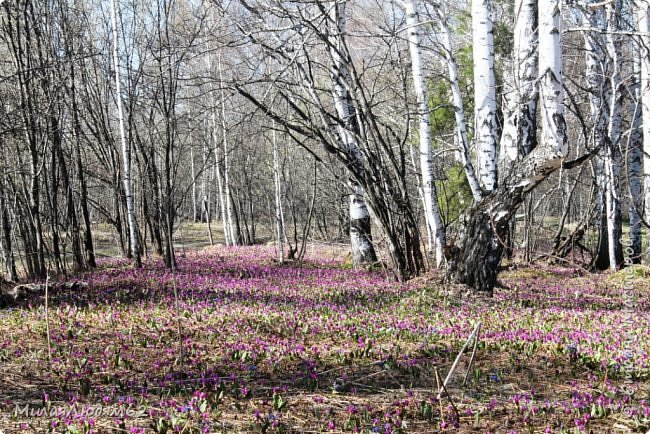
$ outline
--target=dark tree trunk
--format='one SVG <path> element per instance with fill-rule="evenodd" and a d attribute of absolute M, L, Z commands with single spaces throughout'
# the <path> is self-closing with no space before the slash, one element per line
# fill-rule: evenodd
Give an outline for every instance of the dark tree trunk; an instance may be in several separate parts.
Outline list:
<path fill-rule="evenodd" d="M 603 203 L 599 211 L 598 220 L 598 241 L 595 254 L 592 265 L 593 269 L 602 271 L 609 269 L 608 243 L 607 226 L 606 216 L 604 210 L 604 193 L 603 196 Z"/>
<path fill-rule="evenodd" d="M 164 260 L 165 266 L 170 269 L 176 269 L 176 261 L 175 252 L 173 246 L 173 235 L 171 226 L 172 224 L 170 220 L 167 220 L 166 224 L 167 228 L 165 232 L 165 239 Z"/>
<path fill-rule="evenodd" d="M 351 218 L 350 223 L 350 228 L 351 238 L 357 239 L 359 245 L 366 245 L 373 246 L 373 241 L 371 231 L 371 220 L 369 215 L 363 218 L 357 218 L 355 219 Z M 377 255 L 373 247 L 365 249 L 352 249 L 353 261 L 354 264 L 371 264 L 377 261 Z"/>
<path fill-rule="evenodd" d="M 231 192 L 230 197 L 225 199 L 230 200 L 233 211 L 233 215 L 235 222 L 235 236 L 232 241 L 234 245 L 242 245 L 242 234 L 240 221 L 239 217 L 239 213 L 236 206 L 233 196 L 232 191 Z"/>
<path fill-rule="evenodd" d="M 609 250 L 608 232 L 606 215 L 603 211 L 600 216 L 599 236 L 596 255 L 593 261 L 593 269 L 601 271 L 610 269 Z M 617 266 L 622 266 L 624 262 L 623 248 L 620 242 L 616 242 L 615 251 Z M 615 237 L 618 241 L 622 238 L 621 226 L 617 224 L 615 228 Z"/>
<path fill-rule="evenodd" d="M 18 280 L 18 276 L 15 264 L 13 253 L 11 235 L 11 224 L 7 207 L 7 203 L 5 199 L 5 193 L 4 188 L 0 188 L 0 215 L 2 235 L 2 249 L 5 257 L 3 258 L 8 274 L 10 280 L 15 282 Z M 1 183 L 0 187 L 3 187 Z"/>
<path fill-rule="evenodd" d="M 59 274 L 63 271 L 65 271 L 65 267 L 62 263 L 61 258 L 59 222 L 59 201 L 58 194 L 59 186 L 58 167 L 57 152 L 56 148 L 60 145 L 60 137 L 58 133 L 58 121 L 52 116 L 50 116 L 50 133 L 52 142 L 51 159 L 51 172 L 50 181 L 45 191 L 47 197 L 49 202 L 50 210 L 50 219 L 52 235 L 52 252 L 55 263 L 56 273 Z M 47 173 L 45 173 L 45 178 L 47 181 Z"/>
<path fill-rule="evenodd" d="M 117 232 L 118 236 L 119 243 L 122 254 L 127 258 L 131 258 L 130 249 L 125 245 L 124 238 L 124 229 L 122 224 L 121 211 L 120 188 L 119 177 L 116 181 L 117 185 L 115 185 L 114 190 L 114 199 L 113 197 L 114 205 L 115 217 L 111 220 Z"/>
<path fill-rule="evenodd" d="M 86 262 L 86 266 L 93 269 L 97 266 L 92 233 L 92 222 L 90 217 L 90 213 L 88 195 L 88 187 L 82 158 L 81 143 L 81 138 L 83 134 L 80 116 L 80 108 L 77 102 L 77 98 L 75 74 L 74 61 L 71 67 L 71 77 L 70 98 L 72 102 L 73 129 L 75 137 L 75 167 L 79 183 L 80 199 L 79 203 L 84 224 L 83 237 L 83 247 L 85 254 Z"/>
<path fill-rule="evenodd" d="M 73 267 L 77 272 L 85 268 L 82 254 L 79 224 L 75 207 L 73 193 L 71 185 L 69 173 L 63 150 L 59 141 L 56 148 L 58 159 L 62 188 L 66 196 L 66 216 L 67 230 L 70 236 L 73 259 Z"/>
<path fill-rule="evenodd" d="M 31 232 L 31 226 L 28 222 L 28 219 L 24 216 L 18 218 L 19 224 L 18 223 L 23 246 L 23 250 L 25 253 L 25 266 L 28 278 L 32 278 L 37 277 L 37 270 L 36 255 L 33 253 L 36 249 L 36 245 Z"/>
<path fill-rule="evenodd" d="M 92 234 L 92 224 L 89 211 L 87 185 L 81 157 L 80 145 L 77 142 L 76 149 L 76 164 L 80 186 L 80 203 L 84 224 L 84 249 L 86 254 L 87 266 L 94 269 L 97 266 L 95 257 L 94 244 Z"/>
<path fill-rule="evenodd" d="M 469 212 L 466 218 L 464 241 L 457 251 L 457 258 L 450 261 L 449 270 L 455 277 L 455 281 L 469 286 L 479 291 L 491 293 L 496 283 L 497 272 L 504 248 L 502 241 L 508 232 L 508 222 L 499 226 L 506 226 L 499 230 L 495 227 L 487 202 L 483 201 Z M 516 206 L 513 211 L 516 211 Z"/>
<path fill-rule="evenodd" d="M 568 169 L 581 164 L 594 154 L 588 154 L 570 162 L 563 163 L 561 157 L 553 150 L 539 145 L 522 161 L 515 163 L 508 177 L 504 177 L 499 187 L 470 209 L 464 219 L 465 225 L 459 244 L 451 249 L 447 277 L 455 282 L 467 285 L 478 291 L 486 292 L 491 295 L 496 282 L 498 269 L 511 219 L 526 196 L 553 172 L 562 166 Z"/>
<path fill-rule="evenodd" d="M 237 220 L 241 222 L 241 226 L 243 226 L 242 236 L 243 240 L 242 245 L 252 245 L 251 239 L 251 235 L 248 222 L 247 216 L 244 209 L 244 205 L 242 203 L 241 196 L 238 190 L 236 194 L 237 200 L 237 205 L 235 208 L 235 214 L 239 216 Z"/>

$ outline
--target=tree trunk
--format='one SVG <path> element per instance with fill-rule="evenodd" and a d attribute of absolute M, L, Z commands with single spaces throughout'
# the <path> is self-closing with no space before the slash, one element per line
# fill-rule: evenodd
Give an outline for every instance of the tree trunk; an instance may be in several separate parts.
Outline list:
<path fill-rule="evenodd" d="M 621 243 L 622 229 L 620 190 L 621 157 L 619 149 L 619 142 L 621 137 L 622 109 L 621 99 L 622 95 L 620 36 L 613 34 L 621 30 L 619 23 L 620 8 L 616 1 L 606 6 L 607 10 L 608 31 L 606 35 L 608 53 L 611 60 L 610 85 L 611 92 L 609 108 L 608 140 L 606 150 L 606 171 L 607 181 L 606 198 L 607 220 L 608 249 L 609 269 L 614 272 L 623 262 L 623 256 Z"/>
<path fill-rule="evenodd" d="M 361 165 L 363 157 L 354 136 L 359 133 L 359 123 L 356 118 L 357 114 L 348 92 L 347 84 L 351 82 L 348 69 L 349 59 L 343 57 L 345 52 L 343 37 L 346 31 L 346 2 L 336 2 L 329 5 L 330 10 L 328 23 L 330 50 L 332 65 L 331 71 L 332 79 L 332 94 L 337 114 L 341 122 L 337 128 L 338 134 L 344 149 L 353 165 Z M 350 192 L 349 201 L 350 233 L 352 256 L 354 266 L 376 262 L 377 258 L 372 240 L 370 215 L 365 200 L 363 187 L 355 181 L 350 181 Z"/>
<path fill-rule="evenodd" d="M 70 97 L 72 104 L 72 110 L 73 122 L 75 167 L 79 181 L 81 214 L 84 222 L 83 245 L 86 256 L 86 265 L 91 268 L 95 268 L 97 266 L 95 258 L 94 245 L 92 235 L 92 224 L 88 204 L 88 193 L 86 177 L 84 172 L 81 154 L 81 134 L 82 136 L 81 122 L 79 118 L 79 108 L 77 102 L 75 71 L 74 63 L 72 61 L 70 75 Z"/>
<path fill-rule="evenodd" d="M 55 264 L 55 271 L 57 275 L 65 271 L 65 266 L 62 262 L 61 255 L 61 243 L 59 213 L 59 185 L 58 162 L 56 149 L 60 146 L 61 138 L 58 131 L 59 127 L 58 119 L 51 113 L 48 117 L 48 134 L 51 147 L 50 164 L 50 174 L 49 181 L 47 170 L 44 170 L 44 176 L 47 181 L 45 193 L 50 209 L 50 222 L 52 242 L 52 258 Z"/>
<path fill-rule="evenodd" d="M 138 237 L 135 204 L 133 192 L 131 162 L 131 148 L 125 137 L 124 118 L 122 104 L 119 64 L 117 23 L 116 0 L 111 0 L 111 18 L 113 37 L 113 64 L 115 71 L 115 83 L 117 107 L 117 113 L 119 125 L 119 134 L 122 147 L 122 154 L 124 173 L 123 180 L 127 211 L 127 220 L 128 224 L 130 252 L 134 259 L 136 268 L 142 267 L 140 249 Z"/>
<path fill-rule="evenodd" d="M 609 267 L 609 258 L 607 214 L 607 184 L 608 180 L 606 168 L 608 128 L 610 124 L 611 100 L 611 80 L 606 79 L 607 73 L 606 44 L 602 35 L 606 32 L 606 19 L 602 8 L 591 9 L 587 8 L 580 17 L 585 25 L 601 31 L 584 32 L 586 77 L 592 126 L 591 134 L 593 142 L 592 147 L 600 149 L 593 162 L 594 181 L 596 192 L 596 224 L 598 228 L 598 242 L 592 264 L 595 269 L 604 270 Z"/>
<path fill-rule="evenodd" d="M 193 148 L 192 136 L 190 132 L 190 154 L 191 174 L 192 186 L 191 184 L 192 194 L 192 221 L 196 224 L 199 220 L 199 210 L 197 198 L 197 191 L 195 167 L 195 160 Z"/>
<path fill-rule="evenodd" d="M 273 165 L 275 194 L 275 216 L 276 236 L 278 251 L 278 258 L 280 263 L 284 263 L 284 224 L 282 204 L 282 189 L 280 159 L 275 127 L 275 123 L 273 123 L 272 133 L 273 155 Z"/>
<path fill-rule="evenodd" d="M 500 139 L 499 168 L 502 177 L 506 176 L 512 162 L 522 158 L 529 154 L 537 144 L 537 102 L 538 92 L 536 84 L 538 69 L 538 39 L 537 0 L 515 0 L 515 25 L 513 39 L 513 52 L 511 64 L 504 72 L 504 83 L 507 87 L 509 82 L 512 86 L 504 95 L 503 113 L 504 121 L 502 135 Z M 514 218 L 511 222 L 507 240 L 506 254 L 509 260 L 514 256 L 514 248 L 517 223 Z"/>
<path fill-rule="evenodd" d="M 72 186 L 67 164 L 65 160 L 65 156 L 62 147 L 61 140 L 55 140 L 54 144 L 60 172 L 60 178 L 62 186 L 66 199 L 66 223 L 67 231 L 70 237 L 73 260 L 73 270 L 78 271 L 85 269 L 82 254 L 79 223 L 76 212 Z M 57 170 L 54 166 L 52 170 Z"/>
<path fill-rule="evenodd" d="M 231 215 L 233 222 L 231 225 L 232 229 L 230 234 L 233 246 L 242 245 L 243 241 L 240 218 L 240 213 L 238 212 L 232 190 L 230 190 L 229 195 L 227 199 L 231 210 Z"/>
<path fill-rule="evenodd" d="M 641 61 L 641 94 L 643 137 L 643 195 L 645 199 L 645 213 L 646 219 L 650 214 L 650 2 L 647 0 L 636 0 L 635 3 L 639 26 L 638 30 L 640 34 L 639 38 L 640 42 L 638 50 Z M 644 255 L 644 262 L 650 263 L 650 243 Z M 646 228 L 646 238 L 649 238 L 650 229 Z"/>
<path fill-rule="evenodd" d="M 7 206 L 7 201 L 5 197 L 6 192 L 3 180 L 0 179 L 0 226 L 1 234 L 0 245 L 3 255 L 3 259 L 9 280 L 14 282 L 18 281 L 18 276 L 15 263 L 12 245 L 11 232 L 11 223 Z"/>
<path fill-rule="evenodd" d="M 509 93 L 505 95 L 504 125 L 500 143 L 500 158 L 505 159 L 511 162 L 530 153 L 536 145 L 536 133 L 537 91 L 536 82 L 538 70 L 537 0 L 515 0 L 515 19 L 513 57 L 512 67 L 505 72 L 511 79 L 512 88 Z"/>
<path fill-rule="evenodd" d="M 226 203 L 228 199 L 226 197 L 221 168 L 220 153 L 217 139 L 216 138 L 216 123 L 214 122 L 215 116 L 213 111 L 213 127 L 214 149 L 216 172 L 216 176 L 218 191 L 218 202 L 224 236 L 225 245 L 229 246 L 233 244 L 231 236 L 232 234 L 228 218 Z"/>
<path fill-rule="evenodd" d="M 634 81 L 632 86 L 635 98 L 635 103 L 630 104 L 630 116 L 632 123 L 627 153 L 627 178 L 630 196 L 629 211 L 630 230 L 629 231 L 629 244 L 630 252 L 626 252 L 625 256 L 629 258 L 632 263 L 640 263 L 642 254 L 642 227 L 641 214 L 643 210 L 642 180 L 643 174 L 642 159 L 643 131 L 641 111 L 641 89 L 639 80 L 641 66 L 638 58 L 634 60 Z"/>
<path fill-rule="evenodd" d="M 228 144 L 226 115 L 225 100 L 225 94 L 223 88 L 223 75 L 221 63 L 221 59 L 219 56 L 218 63 L 220 85 L 221 107 L 221 123 L 223 146 L 223 192 L 225 199 L 225 206 L 224 235 L 227 231 L 226 240 L 226 245 L 239 245 L 241 241 L 241 233 L 238 215 L 235 222 L 233 218 L 234 213 L 233 206 L 234 202 L 232 197 L 230 181 L 229 151 Z"/>
<path fill-rule="evenodd" d="M 497 153 L 496 104 L 494 62 L 493 27 L 492 16 L 492 0 L 472 0 L 472 22 L 473 44 L 475 120 L 474 139 L 476 147 L 478 175 L 480 184 L 484 192 L 488 193 L 494 190 L 497 184 Z"/>
<path fill-rule="evenodd" d="M 428 243 L 428 250 L 433 251 L 435 247 L 436 266 L 440 267 L 444 259 L 443 249 L 445 245 L 445 231 L 440 213 L 435 183 L 433 173 L 433 166 L 430 133 L 430 114 L 420 51 L 419 32 L 420 25 L 414 0 L 405 0 L 404 6 L 408 31 L 408 37 L 414 88 L 418 107 L 418 132 L 422 189 L 425 219 L 427 225 Z"/>

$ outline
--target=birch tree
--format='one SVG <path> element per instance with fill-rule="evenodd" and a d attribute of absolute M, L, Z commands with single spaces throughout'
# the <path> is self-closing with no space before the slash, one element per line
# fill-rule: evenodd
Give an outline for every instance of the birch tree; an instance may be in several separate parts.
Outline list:
<path fill-rule="evenodd" d="M 536 146 L 537 97 L 538 93 L 536 83 L 538 68 L 537 0 L 516 0 L 514 5 L 515 17 L 515 24 L 513 38 L 513 55 L 512 66 L 507 72 L 507 77 L 511 79 L 512 88 L 505 98 L 504 116 L 505 120 L 500 142 L 500 157 L 506 164 L 526 155 Z M 504 85 L 508 86 L 508 79 Z"/>
<path fill-rule="evenodd" d="M 492 9 L 492 0 L 472 0 L 472 22 L 474 73 L 474 85 L 475 119 L 474 138 L 476 147 L 478 174 L 482 189 L 487 193 L 493 191 L 497 184 L 497 144 L 495 78 L 494 71 L 494 51 Z"/>
<path fill-rule="evenodd" d="M 124 169 L 123 181 L 126 200 L 130 245 L 130 253 L 134 259 L 136 268 L 142 267 L 141 260 L 139 243 L 137 229 L 136 215 L 132 181 L 131 156 L 131 148 L 125 137 L 124 118 L 122 104 L 120 76 L 119 52 L 116 0 L 111 0 L 111 19 L 113 38 L 113 60 L 117 109 L 117 113 L 119 128 L 119 135 L 122 147 L 123 171 Z"/>
<path fill-rule="evenodd" d="M 220 115 L 221 124 L 223 155 L 223 190 L 220 199 L 223 208 L 222 215 L 224 223 L 223 229 L 226 241 L 226 245 L 239 245 L 239 239 L 235 234 L 235 230 L 233 222 L 233 211 L 230 178 L 229 152 L 226 113 L 226 102 L 223 82 L 224 84 L 221 56 L 218 57 L 218 68 L 220 88 L 220 99 L 221 117 Z"/>
<path fill-rule="evenodd" d="M 285 238 L 283 211 L 282 204 L 282 187 L 281 170 L 279 150 L 277 139 L 277 135 L 275 127 L 275 123 L 273 123 L 272 134 L 273 158 L 273 173 L 275 192 L 274 198 L 275 200 L 275 215 L 276 235 L 278 247 L 279 262 L 284 264 L 284 236 Z"/>
<path fill-rule="evenodd" d="M 337 128 L 339 139 L 344 147 L 352 158 L 351 164 L 361 166 L 363 157 L 354 136 L 359 134 L 356 109 L 352 103 L 348 88 L 350 81 L 348 66 L 350 62 L 345 57 L 347 52 L 343 39 L 346 29 L 346 3 L 337 1 L 328 5 L 329 11 L 328 30 L 329 48 L 332 64 L 331 70 L 332 82 L 332 95 L 336 111 L 341 121 Z M 377 259 L 372 240 L 370 215 L 365 200 L 363 186 L 355 182 L 351 182 L 350 187 L 352 191 L 350 195 L 350 233 L 353 264 L 358 265 L 375 262 Z"/>
<path fill-rule="evenodd" d="M 606 6 L 607 12 L 608 31 L 606 35 L 607 41 L 607 50 L 611 60 L 610 85 L 611 92 L 609 107 L 608 139 L 606 149 L 605 169 L 606 179 L 606 207 L 609 269 L 616 272 L 618 266 L 624 261 L 620 242 L 622 231 L 620 189 L 619 181 L 621 173 L 621 164 L 620 145 L 622 118 L 622 106 L 621 51 L 619 35 L 621 28 L 619 22 L 621 11 L 620 2 L 615 0 Z"/>
<path fill-rule="evenodd" d="M 420 46 L 420 25 L 415 0 L 405 0 L 402 4 L 406 14 L 406 22 L 414 90 L 417 103 L 419 152 L 420 158 L 420 166 L 425 219 L 428 229 L 428 248 L 431 252 L 435 248 L 436 267 L 440 267 L 444 259 L 445 233 L 438 203 L 436 188 L 434 180 L 430 130 L 430 114 L 424 76 Z"/>
<path fill-rule="evenodd" d="M 226 205 L 227 198 L 225 191 L 221 166 L 222 163 L 221 150 L 219 145 L 220 141 L 218 137 L 218 130 L 216 116 L 216 110 L 213 108 L 212 117 L 212 137 L 215 162 L 216 178 L 218 190 L 217 192 L 220 215 L 224 236 L 225 243 L 227 246 L 234 245 L 231 236 L 232 232 L 231 227 L 232 227 L 231 222 L 233 220 L 228 218 L 228 213 Z"/>
<path fill-rule="evenodd" d="M 227 133 L 225 129 L 226 125 L 224 116 L 225 112 L 224 103 L 225 105 L 223 89 L 220 91 L 221 103 L 221 109 L 219 113 L 217 111 L 217 105 L 215 95 L 216 89 L 211 85 L 211 105 L 210 122 L 212 150 L 215 164 L 215 176 L 217 184 L 217 202 L 224 235 L 224 241 L 227 246 L 233 245 L 232 232 L 232 210 L 228 213 L 227 205 L 230 201 L 229 196 L 226 195 L 226 190 L 224 186 L 224 177 L 222 171 L 222 163 L 227 159 L 222 157 L 222 150 L 220 147 L 222 141 L 226 141 L 223 145 L 223 149 L 227 150 Z M 212 67 L 212 55 L 208 55 L 206 61 L 208 69 Z M 222 85 L 223 77 L 220 67 L 221 63 L 219 59 L 219 81 Z M 218 133 L 221 128 L 221 134 Z M 216 118 L 219 117 L 220 121 Z"/>
<path fill-rule="evenodd" d="M 559 0 L 538 2 L 539 30 L 539 82 L 542 129 L 539 144 L 528 156 L 514 164 L 508 177 L 504 177 L 495 191 L 473 207 L 465 216 L 464 232 L 456 248 L 448 270 L 448 277 L 459 283 L 467 285 L 479 291 L 491 293 L 496 282 L 497 271 L 501 258 L 510 220 L 526 196 L 553 172 L 561 167 L 571 167 L 582 162 L 585 157 L 569 163 L 562 163 L 568 152 L 564 114 L 563 99 L 560 4 Z"/>
<path fill-rule="evenodd" d="M 547 167 L 557 169 L 568 153 L 568 146 L 566 140 L 566 125 L 564 117 L 564 105 L 563 72 L 561 42 L 561 2 L 557 0 L 538 2 L 539 26 L 539 65 L 540 103 L 542 110 L 541 142 L 545 148 L 544 150 L 548 156 Z"/>

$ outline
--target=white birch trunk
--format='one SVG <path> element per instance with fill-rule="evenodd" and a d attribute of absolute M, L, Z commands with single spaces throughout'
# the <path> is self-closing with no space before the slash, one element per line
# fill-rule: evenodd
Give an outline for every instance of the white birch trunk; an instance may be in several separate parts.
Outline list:
<path fill-rule="evenodd" d="M 406 14 L 406 21 L 414 87 L 418 109 L 418 123 L 420 163 L 422 182 L 422 191 L 424 202 L 425 220 L 427 224 L 428 242 L 428 250 L 432 251 L 435 244 L 436 266 L 440 267 L 444 259 L 445 234 L 437 199 L 437 194 L 434 179 L 430 132 L 430 117 L 427 94 L 425 87 L 419 40 L 419 22 L 414 0 L 406 0 L 403 4 Z"/>
<path fill-rule="evenodd" d="M 356 115 L 355 110 L 351 105 L 350 98 L 346 85 L 349 81 L 349 74 L 347 60 L 343 58 L 345 49 L 342 36 L 345 32 L 346 24 L 345 10 L 346 2 L 336 2 L 330 4 L 330 13 L 328 22 L 330 26 L 329 31 L 330 54 L 332 59 L 332 94 L 336 111 L 343 125 L 339 124 L 337 128 L 338 134 L 344 149 L 351 160 L 351 165 L 361 165 L 363 157 L 355 138 L 354 123 L 361 124 L 354 119 Z M 356 183 L 352 183 L 350 199 L 350 230 L 352 257 L 355 266 L 362 264 L 376 261 L 376 256 L 370 235 L 370 215 L 364 197 L 363 187 Z"/>
<path fill-rule="evenodd" d="M 511 162 L 530 153 L 536 144 L 536 123 L 537 97 L 538 93 L 536 83 L 538 68 L 537 0 L 515 0 L 515 7 L 516 19 L 513 38 L 513 63 L 511 68 L 508 72 L 513 87 L 505 97 L 504 116 L 505 120 L 500 143 L 500 158 L 507 162 Z M 510 83 L 506 80 L 506 86 Z"/>
<path fill-rule="evenodd" d="M 197 191 L 196 179 L 195 166 L 194 155 L 192 139 L 192 135 L 191 132 L 189 136 L 190 146 L 190 158 L 192 186 L 192 192 L 193 222 L 197 223 L 198 219 L 198 214 Z"/>
<path fill-rule="evenodd" d="M 635 3 L 637 15 L 638 27 L 640 44 L 638 50 L 641 61 L 641 78 L 640 82 L 641 90 L 642 120 L 643 140 L 643 195 L 645 199 L 645 212 L 646 220 L 650 214 L 650 2 L 647 0 L 636 0 Z M 644 254 L 646 263 L 650 261 L 650 247 Z M 650 229 L 646 229 L 646 238 L 650 240 Z"/>
<path fill-rule="evenodd" d="M 492 0 L 472 0 L 472 17 L 474 81 L 475 123 L 474 139 L 476 146 L 477 163 L 479 179 L 482 189 L 489 193 L 495 189 L 497 181 L 497 154 L 496 105 L 495 86 L 492 8 Z"/>
<path fill-rule="evenodd" d="M 224 87 L 223 84 L 223 75 L 220 54 L 218 60 L 218 65 L 220 85 L 221 107 L 221 122 L 223 153 L 223 189 L 225 204 L 225 217 L 224 236 L 228 232 L 226 244 L 229 245 L 234 245 L 239 244 L 234 230 L 232 202 L 231 198 L 229 176 L 228 143 L 227 130 Z"/>
<path fill-rule="evenodd" d="M 418 179 L 418 196 L 422 205 L 423 209 L 426 209 L 426 205 L 424 193 L 421 179 Z M 434 239 L 431 230 L 430 225 L 426 221 L 425 227 L 427 235 L 427 239 L 428 247 L 429 251 L 432 251 L 432 244 Z M 417 167 L 416 159 L 414 153 L 414 148 L 409 146 L 409 151 L 411 163 L 413 167 Z M 409 129 L 413 129 L 410 126 Z M 426 219 L 426 213 L 425 216 Z"/>
<path fill-rule="evenodd" d="M 232 246 L 231 232 L 229 226 L 226 209 L 226 199 L 221 167 L 222 162 L 220 153 L 217 122 L 217 117 L 214 98 L 212 100 L 213 109 L 212 114 L 212 134 L 214 145 L 214 151 L 216 176 L 218 191 L 218 197 L 220 217 L 224 234 L 224 241 L 227 246 Z"/>
<path fill-rule="evenodd" d="M 208 171 L 204 168 L 208 167 L 207 162 L 207 158 L 209 154 L 206 141 L 204 143 L 202 153 L 202 166 L 204 169 L 201 176 L 200 196 L 201 198 L 201 222 L 205 216 L 206 223 L 210 218 L 209 211 L 209 205 L 210 201 L 208 197 L 207 184 L 206 179 L 208 175 Z M 204 121 L 205 131 L 209 131 L 207 117 Z"/>
<path fill-rule="evenodd" d="M 118 42 L 116 0 L 111 0 L 111 19 L 113 38 L 113 64 L 115 72 L 116 99 L 117 103 L 117 112 L 119 127 L 119 132 L 122 150 L 124 177 L 123 181 L 125 193 L 127 212 L 127 218 L 131 251 L 131 254 L 135 260 L 136 267 L 141 267 L 141 262 L 140 249 L 137 231 L 137 225 L 132 180 L 131 157 L 131 151 L 130 144 L 126 141 L 123 111 L 121 95 L 121 88 L 119 67 L 119 46 Z"/>
<path fill-rule="evenodd" d="M 541 120 L 542 124 L 541 141 L 545 147 L 553 148 L 555 155 L 549 161 L 553 160 L 553 164 L 561 165 L 561 160 L 568 154 L 568 146 L 566 140 L 566 126 L 564 118 L 563 101 L 564 94 L 562 80 L 563 71 L 562 67 L 561 38 L 561 5 L 559 0 L 546 0 L 538 2 L 539 26 L 539 60 L 540 102 L 542 113 Z"/>
<path fill-rule="evenodd" d="M 472 163 L 470 159 L 469 145 L 462 94 L 460 88 L 458 72 L 458 68 L 453 53 L 448 23 L 443 1 L 434 6 L 439 29 L 438 38 L 445 56 L 447 65 L 452 96 L 456 126 L 456 137 L 458 144 L 458 152 L 457 156 L 463 167 L 471 189 L 474 201 L 478 202 L 482 199 L 483 195 L 481 188 Z"/>
<path fill-rule="evenodd" d="M 621 258 L 620 241 L 622 230 L 619 180 L 621 169 L 621 161 L 618 149 L 621 132 L 622 116 L 621 93 L 620 88 L 622 84 L 621 75 L 620 42 L 614 33 L 620 30 L 618 23 L 618 12 L 614 2 L 607 5 L 608 31 L 606 35 L 608 53 L 611 60 L 610 85 L 611 93 L 609 109 L 609 119 L 608 130 L 609 138 L 606 150 L 605 170 L 607 178 L 606 199 L 609 267 L 611 271 L 616 271 Z"/>
<path fill-rule="evenodd" d="M 274 173 L 275 195 L 276 232 L 279 254 L 279 259 L 280 263 L 284 263 L 284 230 L 282 206 L 282 192 L 281 175 L 279 151 L 276 132 L 275 129 L 275 123 L 273 123 L 272 135 L 273 153 L 273 167 Z"/>

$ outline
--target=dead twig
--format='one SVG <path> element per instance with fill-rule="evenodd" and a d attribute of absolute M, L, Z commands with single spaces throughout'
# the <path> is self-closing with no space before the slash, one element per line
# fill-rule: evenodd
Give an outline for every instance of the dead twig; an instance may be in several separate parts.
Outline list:
<path fill-rule="evenodd" d="M 50 277 L 48 272 L 46 277 L 45 288 L 45 314 L 46 332 L 48 352 L 48 361 L 51 369 L 52 354 L 51 345 L 51 339 L 49 321 L 49 281 Z"/>
<path fill-rule="evenodd" d="M 472 352 L 465 376 L 462 384 L 464 387 L 465 383 L 466 385 L 467 379 L 471 370 L 471 367 L 474 360 L 477 349 L 477 347 L 480 337 L 480 328 L 481 324 L 480 322 L 477 326 L 477 332 L 476 336 L 474 340 L 474 344 Z"/>
<path fill-rule="evenodd" d="M 440 398 L 444 388 L 445 389 L 459 362 L 461 357 L 465 350 L 468 346 L 471 341 L 477 334 L 480 328 L 481 322 L 478 322 L 474 329 L 459 352 L 456 358 L 441 387 L 438 392 L 437 399 L 441 399 Z"/>

